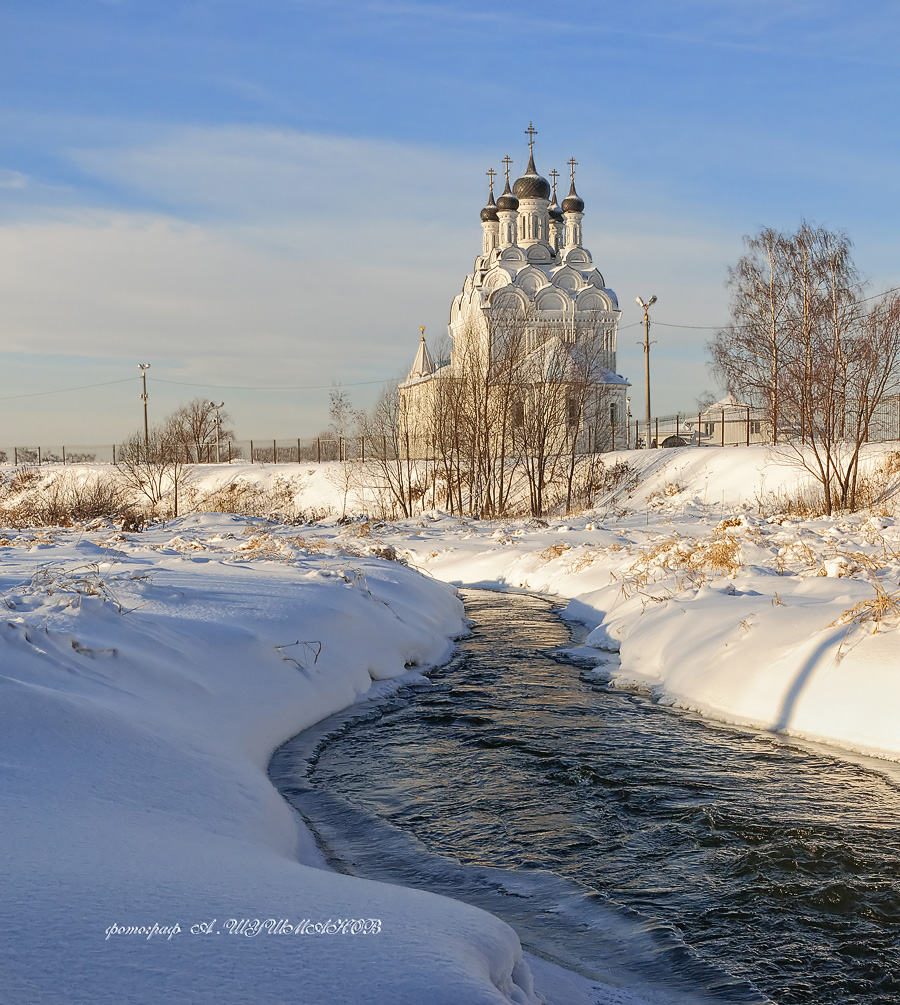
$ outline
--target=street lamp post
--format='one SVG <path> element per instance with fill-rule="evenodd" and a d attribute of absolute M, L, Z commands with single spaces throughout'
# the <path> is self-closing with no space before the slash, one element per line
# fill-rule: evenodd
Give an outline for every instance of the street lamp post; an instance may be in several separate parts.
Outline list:
<path fill-rule="evenodd" d="M 150 368 L 150 364 L 144 363 L 138 363 L 141 373 L 143 389 L 141 396 L 143 404 L 145 450 L 149 455 L 148 407 L 148 397 L 146 381 L 146 371 Z"/>
<path fill-rule="evenodd" d="M 631 449 L 630 437 L 631 411 L 630 404 L 631 406 L 631 400 L 630 396 L 626 396 L 626 449 Z"/>
<path fill-rule="evenodd" d="M 220 460 L 219 417 L 219 409 L 224 406 L 224 402 L 216 403 L 210 400 L 209 405 L 214 411 L 215 415 L 216 450 L 216 463 L 219 464 Z"/>
<path fill-rule="evenodd" d="M 636 302 L 644 309 L 644 338 L 643 345 L 645 360 L 645 376 L 646 398 L 645 420 L 646 426 L 646 446 L 649 447 L 651 440 L 651 406 L 650 383 L 650 349 L 649 330 L 650 326 L 649 309 L 658 298 L 654 295 L 645 303 L 640 296 L 636 297 Z"/>

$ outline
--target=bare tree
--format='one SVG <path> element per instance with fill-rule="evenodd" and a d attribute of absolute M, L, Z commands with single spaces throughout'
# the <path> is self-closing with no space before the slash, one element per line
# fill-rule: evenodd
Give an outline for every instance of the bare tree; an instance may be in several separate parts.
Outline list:
<path fill-rule="evenodd" d="M 151 508 L 155 509 L 171 490 L 174 495 L 174 515 L 178 516 L 178 491 L 187 462 L 187 450 L 179 434 L 177 423 L 171 422 L 171 416 L 169 421 L 150 428 L 146 442 L 143 432 L 134 432 L 116 450 L 116 465 L 126 484 L 146 498 Z"/>
<path fill-rule="evenodd" d="M 862 300 L 863 285 L 852 259 L 850 239 L 845 234 L 802 223 L 796 234 L 777 234 L 768 228 L 754 238 L 745 238 L 748 249 L 736 268 L 729 270 L 728 285 L 732 293 L 732 326 L 718 332 L 710 346 L 715 370 L 731 390 L 767 408 L 775 440 L 781 425 L 792 434 L 788 448 L 821 485 L 825 512 L 856 506 L 860 451 L 867 438 L 872 417 L 885 397 L 896 388 L 900 366 L 900 305 L 895 294 Z"/>
<path fill-rule="evenodd" d="M 207 455 L 216 442 L 216 409 L 212 402 L 197 398 L 182 406 L 166 420 L 170 435 L 182 444 L 186 459 L 190 462 L 201 463 Z M 229 426 L 231 419 L 227 412 L 221 407 L 218 411 L 219 428 L 218 439 L 220 444 L 234 440 L 234 432 Z"/>
<path fill-rule="evenodd" d="M 403 407 L 397 385 L 386 386 L 369 413 L 361 417 L 361 432 L 368 444 L 364 469 L 364 483 L 367 490 L 374 493 L 380 507 L 384 513 L 398 512 L 405 517 L 413 515 L 415 505 L 424 496 L 428 470 L 423 470 L 423 461 L 417 458 L 413 443 L 415 432 L 401 411 Z"/>
<path fill-rule="evenodd" d="M 783 345 L 788 335 L 786 321 L 789 316 L 790 282 L 787 258 L 789 239 L 771 228 L 764 228 L 756 236 L 744 236 L 745 252 L 734 267 L 728 269 L 726 287 L 731 295 L 731 324 L 717 332 L 709 345 L 713 370 L 725 387 L 740 394 L 749 402 L 765 409 L 772 432 L 773 442 L 777 441 L 780 419 L 779 412 Z"/>

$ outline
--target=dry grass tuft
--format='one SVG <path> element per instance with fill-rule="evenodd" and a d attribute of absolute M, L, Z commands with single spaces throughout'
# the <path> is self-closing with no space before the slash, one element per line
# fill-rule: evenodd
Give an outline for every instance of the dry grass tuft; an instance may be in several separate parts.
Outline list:
<path fill-rule="evenodd" d="M 552 561 L 560 557 L 572 547 L 565 542 L 552 545 L 540 552 L 540 558 L 547 562 Z"/>

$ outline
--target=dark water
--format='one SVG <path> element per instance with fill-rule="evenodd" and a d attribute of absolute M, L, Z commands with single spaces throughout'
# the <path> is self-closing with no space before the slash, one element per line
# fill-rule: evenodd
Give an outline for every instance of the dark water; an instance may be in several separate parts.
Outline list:
<path fill-rule="evenodd" d="M 466 609 L 478 626 L 450 664 L 434 674 L 432 686 L 409 688 L 377 704 L 335 718 L 296 738 L 272 760 L 272 779 L 310 821 L 331 861 L 342 871 L 436 890 L 485 907 L 512 923 L 526 947 L 594 976 L 626 983 L 652 1001 L 816 1003 L 900 1003 L 900 787 L 896 778 L 865 758 L 852 763 L 768 734 L 720 727 L 607 687 L 601 675 L 552 654 L 569 639 L 567 630 L 547 603 L 534 598 L 470 591 Z"/>

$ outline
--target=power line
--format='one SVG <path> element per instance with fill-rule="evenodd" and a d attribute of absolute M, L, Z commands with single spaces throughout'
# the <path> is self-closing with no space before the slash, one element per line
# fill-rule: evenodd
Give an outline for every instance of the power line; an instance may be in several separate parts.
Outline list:
<path fill-rule="evenodd" d="M 685 325 L 669 323 L 658 321 L 652 321 L 653 325 L 683 329 L 700 330 L 719 330 L 724 328 L 733 329 L 738 329 L 748 327 L 754 327 L 754 323 L 738 324 L 726 324 L 714 326 L 690 325 Z M 863 303 L 900 291 L 900 286 L 898 286 L 865 298 L 861 298 L 857 303 Z M 781 320 L 782 324 L 795 322 L 802 319 L 799 318 Z M 632 327 L 642 322 L 637 322 L 633 325 L 625 326 Z"/>
<path fill-rule="evenodd" d="M 160 383 L 180 386 L 234 390 L 251 390 L 255 391 L 264 390 L 307 390 L 330 389 L 336 385 L 334 383 L 325 385 L 269 386 L 229 385 L 222 385 L 205 383 L 185 382 L 155 378 L 147 378 L 155 383 Z M 340 382 L 339 386 L 348 387 L 379 384 L 398 383 L 402 378 L 391 377 L 381 380 L 377 380 L 357 382 Z"/>
<path fill-rule="evenodd" d="M 0 401 L 4 401 L 39 396 L 58 394 L 87 389 L 106 386 L 128 382 L 131 382 L 139 378 L 133 377 L 111 381 L 66 388 L 43 391 L 0 397 Z"/>

